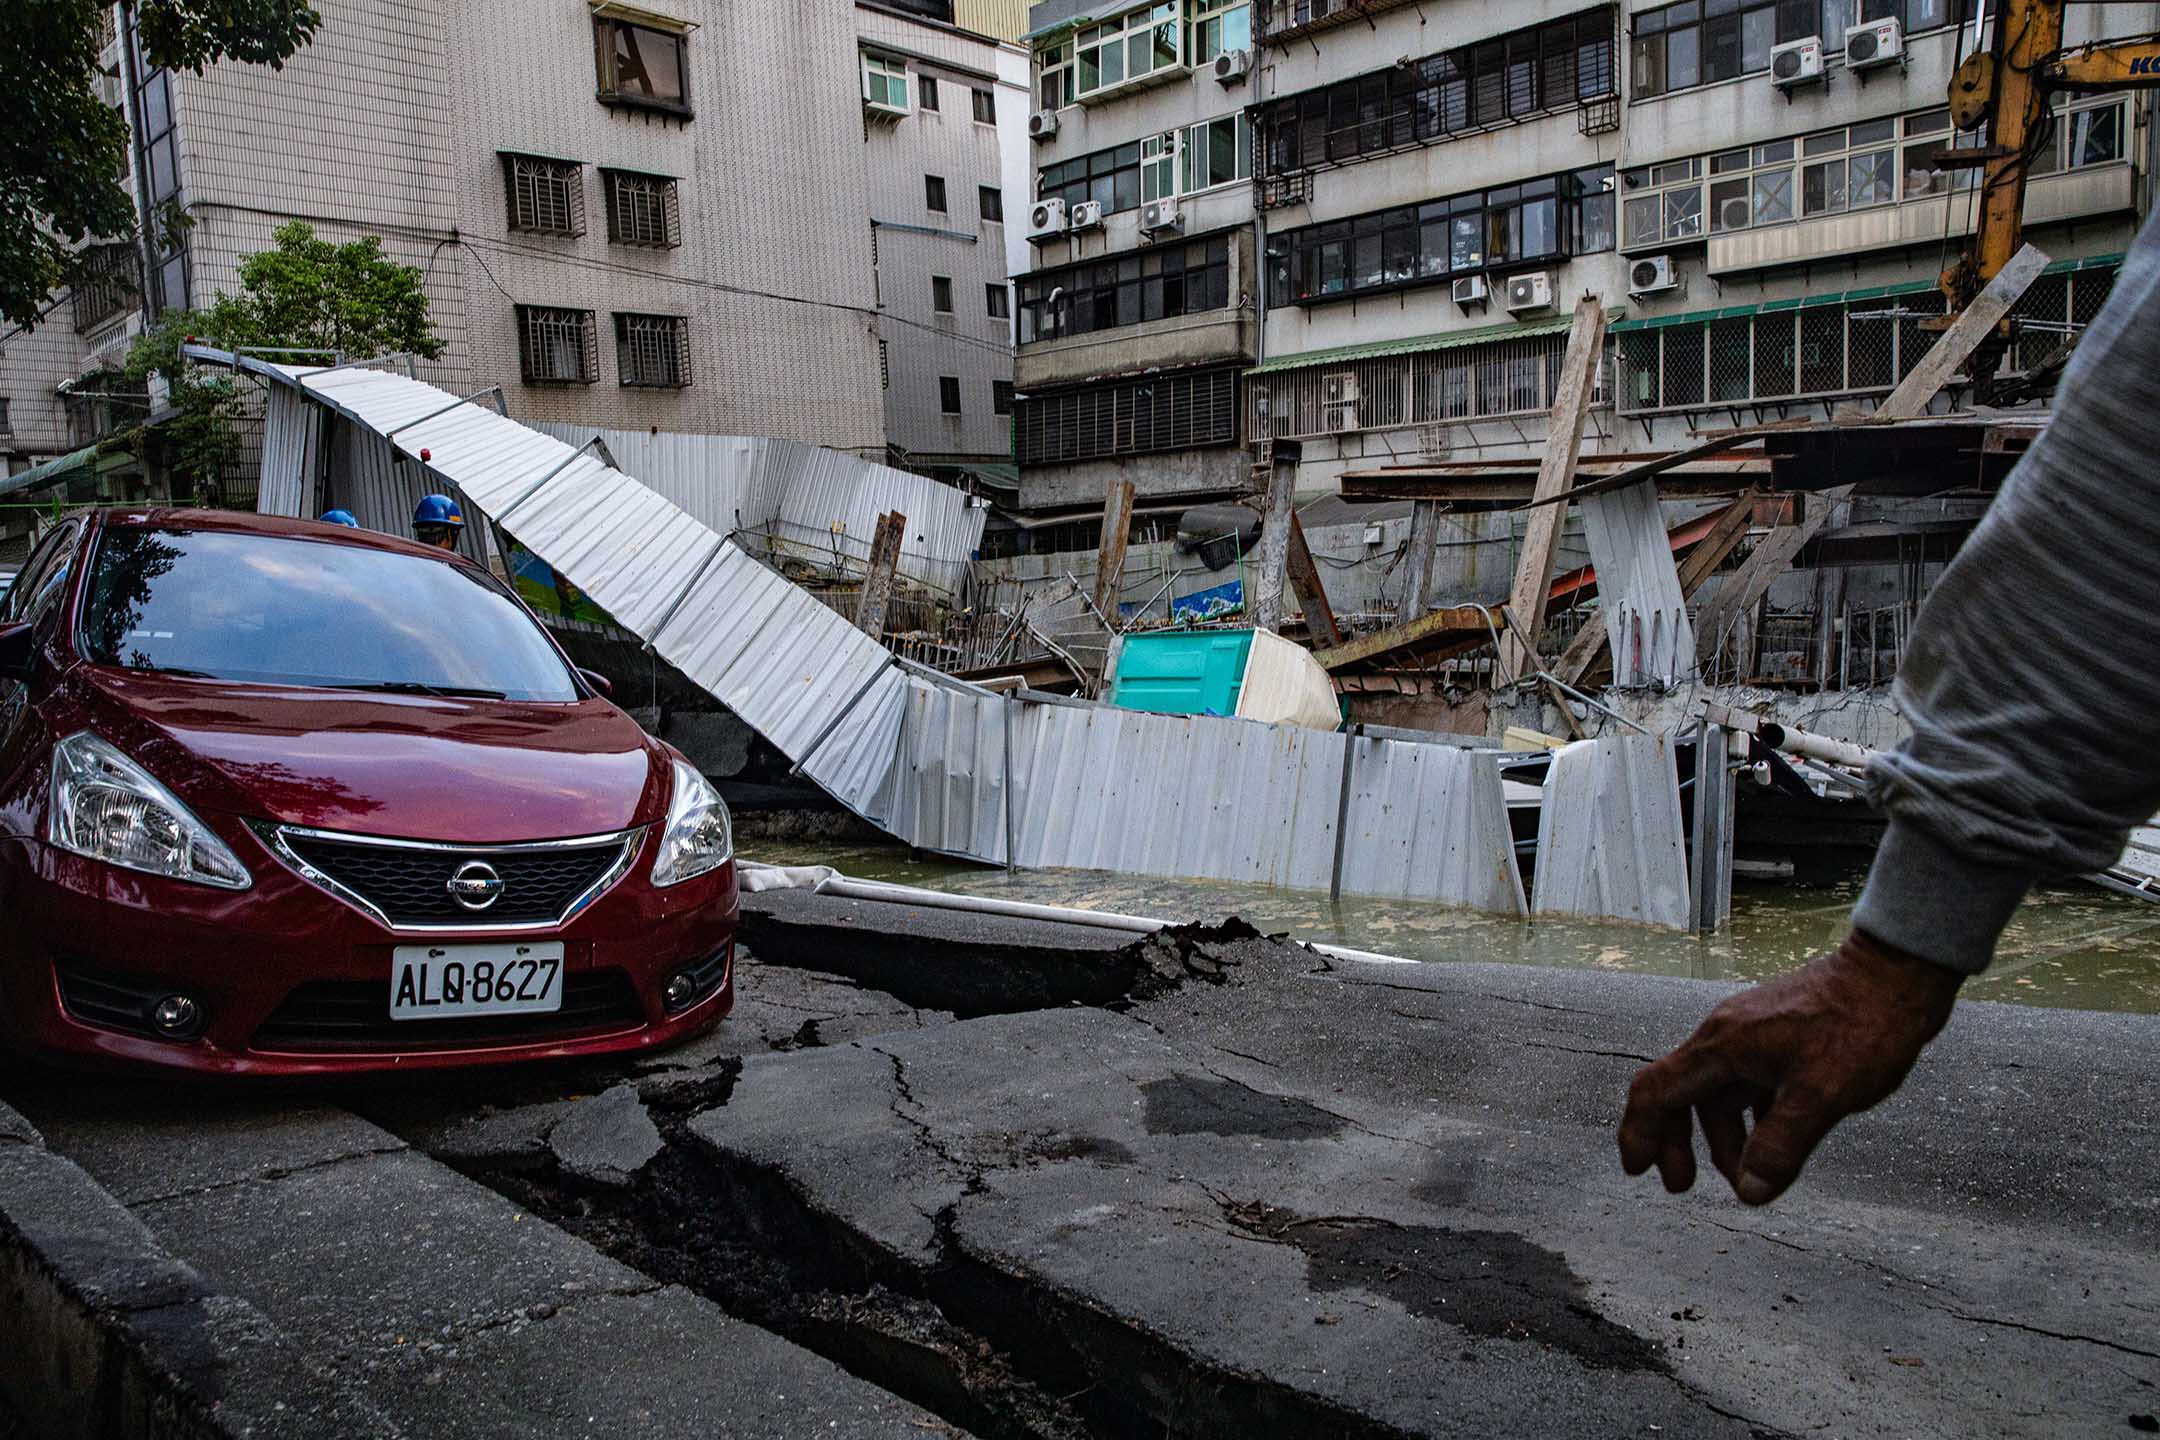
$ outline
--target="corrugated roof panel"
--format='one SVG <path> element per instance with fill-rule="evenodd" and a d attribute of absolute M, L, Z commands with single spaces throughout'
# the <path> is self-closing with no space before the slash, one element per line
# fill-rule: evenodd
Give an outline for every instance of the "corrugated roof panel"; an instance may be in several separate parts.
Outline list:
<path fill-rule="evenodd" d="M 1629 734 L 1577 742 L 1556 752 L 1543 789 L 1534 902 L 1534 913 L 1620 919 L 1685 929 L 1689 918 L 1689 885 L 1675 763 L 1670 737 Z"/>
<path fill-rule="evenodd" d="M 1502 341 L 1525 339 L 1565 333 L 1572 323 L 1571 317 L 1562 317 L 1530 323 L 1505 323 L 1451 332 L 1273 356 L 1244 372 L 1249 376 L 1403 354 L 1427 352 Z"/>

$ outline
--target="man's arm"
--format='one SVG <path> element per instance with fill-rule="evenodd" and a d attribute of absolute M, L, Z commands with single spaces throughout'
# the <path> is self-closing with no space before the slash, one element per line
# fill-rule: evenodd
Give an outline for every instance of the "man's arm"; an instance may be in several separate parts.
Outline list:
<path fill-rule="evenodd" d="M 1948 1017 L 1959 984 L 1991 963 L 1998 935 L 2037 878 L 2103 869 L 2119 857 L 2129 829 L 2160 810 L 2160 623 L 2153 614 L 2160 552 L 2160 221 L 2147 224 L 2065 375 L 2051 422 L 1930 595 L 1912 634 L 1897 691 L 1913 737 L 1869 769 L 1868 793 L 1890 821 L 1846 941 L 1831 955 L 1721 1004 L 1685 1044 L 1636 1075 L 1618 1137 L 1625 1170 L 1637 1175 L 1656 1163 L 1669 1190 L 1685 1190 L 1693 1182 L 1692 1123 L 1699 1117 L 1713 1161 L 1746 1203 L 1765 1204 L 1792 1183 L 1815 1146 L 1838 1121 L 1889 1096 Z"/>

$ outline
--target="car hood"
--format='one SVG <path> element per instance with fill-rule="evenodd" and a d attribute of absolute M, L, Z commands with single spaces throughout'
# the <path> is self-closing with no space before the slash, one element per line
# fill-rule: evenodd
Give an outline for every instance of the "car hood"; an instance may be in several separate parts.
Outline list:
<path fill-rule="evenodd" d="M 249 818 L 401 838 L 480 843 L 552 839 L 603 833 L 651 821 L 664 814 L 670 778 L 666 752 L 627 715 L 603 699 L 551 704 L 379 695 L 294 687 L 249 685 L 83 668 L 78 689 L 91 726 L 132 755 L 190 806 Z"/>

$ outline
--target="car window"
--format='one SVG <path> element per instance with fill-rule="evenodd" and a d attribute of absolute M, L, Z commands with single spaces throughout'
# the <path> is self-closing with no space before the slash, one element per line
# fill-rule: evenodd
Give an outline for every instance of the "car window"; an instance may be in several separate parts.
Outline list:
<path fill-rule="evenodd" d="M 80 525 L 69 523 L 52 531 L 33 553 L 0 605 L 0 621 L 12 623 L 40 619 L 52 597 L 60 592 L 69 570 L 69 561 L 80 533 Z"/>
<path fill-rule="evenodd" d="M 82 625 L 83 654 L 94 664 L 260 683 L 460 694 L 533 701 L 572 701 L 583 694 L 568 666 L 524 608 L 485 572 L 451 561 L 299 537 L 170 528 L 114 527 L 101 532 L 92 562 Z"/>

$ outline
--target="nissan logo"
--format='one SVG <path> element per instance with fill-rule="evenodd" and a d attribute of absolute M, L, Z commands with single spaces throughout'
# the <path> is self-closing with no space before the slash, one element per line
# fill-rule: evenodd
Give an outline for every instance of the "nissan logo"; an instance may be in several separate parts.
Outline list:
<path fill-rule="evenodd" d="M 473 911 L 481 911 L 489 908 L 499 899 L 506 884 L 492 865 L 477 860 L 465 862 L 446 882 L 446 888 L 453 899 L 463 908 Z"/>

